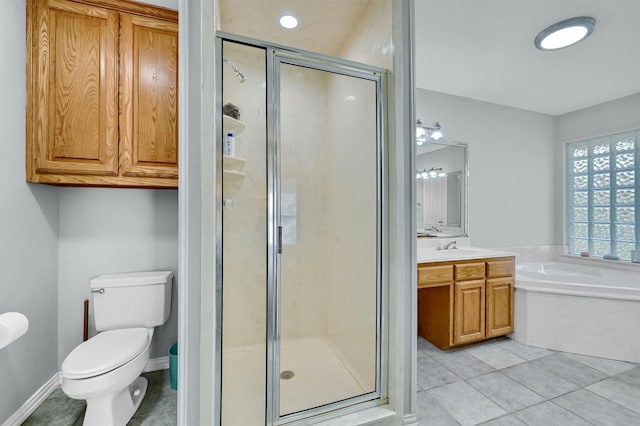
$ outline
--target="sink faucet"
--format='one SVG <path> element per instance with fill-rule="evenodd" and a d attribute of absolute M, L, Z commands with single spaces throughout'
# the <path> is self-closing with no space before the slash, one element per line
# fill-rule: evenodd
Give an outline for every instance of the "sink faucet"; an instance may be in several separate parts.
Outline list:
<path fill-rule="evenodd" d="M 442 250 L 457 249 L 456 244 L 457 243 L 454 239 L 454 241 L 451 241 L 443 246 L 442 249 Z"/>

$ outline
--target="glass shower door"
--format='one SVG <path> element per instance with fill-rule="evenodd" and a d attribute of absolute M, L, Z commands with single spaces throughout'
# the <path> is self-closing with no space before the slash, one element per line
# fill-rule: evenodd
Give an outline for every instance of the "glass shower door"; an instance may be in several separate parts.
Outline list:
<path fill-rule="evenodd" d="M 277 319 L 275 369 L 279 416 L 290 418 L 303 411 L 347 400 L 358 402 L 358 397 L 379 391 L 380 339 L 380 210 L 379 86 L 376 80 L 325 65 L 280 58 L 276 68 L 277 142 L 275 152 L 279 252 L 277 266 Z"/>
<path fill-rule="evenodd" d="M 385 397 L 382 350 L 382 222 L 382 76 L 379 70 L 317 55 L 290 51 L 251 40 L 219 38 L 219 107 L 224 113 L 218 118 L 221 129 L 217 146 L 219 227 L 217 232 L 223 248 L 217 260 L 221 271 L 221 284 L 216 290 L 218 330 L 216 337 L 219 405 L 215 416 L 221 426 L 274 425 L 295 422 L 346 406 L 366 402 L 375 405 Z"/>

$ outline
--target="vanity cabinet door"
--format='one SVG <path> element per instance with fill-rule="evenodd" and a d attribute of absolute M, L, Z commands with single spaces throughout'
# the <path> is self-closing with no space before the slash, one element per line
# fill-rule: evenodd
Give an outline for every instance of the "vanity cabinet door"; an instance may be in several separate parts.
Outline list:
<path fill-rule="evenodd" d="M 514 331 L 513 322 L 514 314 L 513 310 L 514 302 L 514 281 L 512 277 L 488 279 L 486 281 L 486 337 L 488 338 L 502 335 L 510 333 Z"/>
<path fill-rule="evenodd" d="M 454 312 L 454 325 L 453 342 L 455 345 L 482 340 L 485 336 L 485 280 L 473 280 L 471 281 L 456 282 L 454 300 L 455 305 Z"/>

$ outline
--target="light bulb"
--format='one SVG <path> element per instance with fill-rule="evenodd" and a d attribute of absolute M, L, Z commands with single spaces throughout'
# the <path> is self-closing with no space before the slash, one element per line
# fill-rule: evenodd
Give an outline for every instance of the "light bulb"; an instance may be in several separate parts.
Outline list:
<path fill-rule="evenodd" d="M 427 136 L 427 132 L 425 128 L 421 127 L 417 127 L 416 130 L 416 140 L 419 145 L 420 145 L 426 141 Z"/>
<path fill-rule="evenodd" d="M 586 37 L 588 31 L 587 28 L 580 26 L 575 26 L 562 29 L 548 35 L 540 43 L 541 47 L 546 50 L 554 50 L 569 46 L 576 43 Z"/>
<path fill-rule="evenodd" d="M 298 19 L 294 16 L 290 14 L 286 14 L 282 16 L 281 16 L 279 20 L 280 25 L 284 28 L 289 29 L 293 29 L 297 27 L 298 25 Z"/>

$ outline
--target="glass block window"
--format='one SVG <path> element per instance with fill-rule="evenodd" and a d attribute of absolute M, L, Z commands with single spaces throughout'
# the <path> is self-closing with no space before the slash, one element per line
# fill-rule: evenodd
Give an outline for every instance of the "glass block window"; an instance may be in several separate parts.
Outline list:
<path fill-rule="evenodd" d="M 640 189 L 640 130 L 623 133 L 567 144 L 567 169 L 566 184 L 568 248 L 570 254 L 579 254 L 586 251 L 592 256 L 601 257 L 610 253 L 628 261 L 631 257 L 631 251 L 640 249 L 640 206 L 636 195 Z"/>

